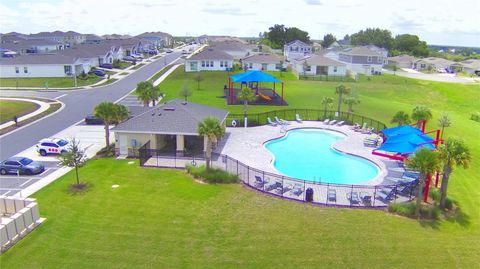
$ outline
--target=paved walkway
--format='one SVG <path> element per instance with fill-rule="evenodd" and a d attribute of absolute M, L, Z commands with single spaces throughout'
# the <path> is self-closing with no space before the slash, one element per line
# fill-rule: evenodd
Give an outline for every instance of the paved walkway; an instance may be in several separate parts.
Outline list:
<path fill-rule="evenodd" d="M 422 73 L 412 69 L 405 69 L 405 71 L 396 71 L 394 75 L 416 79 L 442 82 L 455 83 L 464 83 L 462 84 L 476 83 L 480 82 L 480 77 L 474 78 L 457 76 L 454 74 L 428 74 Z M 388 70 L 383 70 L 384 73 L 392 74 L 395 72 Z"/>
<path fill-rule="evenodd" d="M 35 103 L 36 104 L 40 106 L 38 109 L 30 113 L 25 115 L 18 118 L 18 123 L 19 123 L 25 120 L 38 115 L 44 112 L 49 109 L 50 105 L 48 103 L 41 101 L 33 99 L 21 98 L 6 98 L 2 97 L 0 100 L 1 100 L 22 101 Z M 15 124 L 16 123 L 12 120 L 11 120 L 0 125 L 0 130 L 6 128 Z"/>

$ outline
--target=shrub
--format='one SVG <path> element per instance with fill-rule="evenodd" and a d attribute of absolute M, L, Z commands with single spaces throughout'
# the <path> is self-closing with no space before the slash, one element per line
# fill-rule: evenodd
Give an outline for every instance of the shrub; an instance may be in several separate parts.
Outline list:
<path fill-rule="evenodd" d="M 431 188 L 429 192 L 429 197 L 435 201 L 438 202 L 440 201 L 441 193 L 439 189 Z"/>
<path fill-rule="evenodd" d="M 480 112 L 476 112 L 472 113 L 472 114 L 470 119 L 475 121 L 480 122 Z"/>
<path fill-rule="evenodd" d="M 451 199 L 448 196 L 445 201 L 445 208 L 451 210 L 453 209 L 453 204 L 454 206 L 455 201 Z"/>
<path fill-rule="evenodd" d="M 410 217 L 414 217 L 415 213 L 416 206 L 414 203 L 410 202 L 411 203 L 390 203 L 388 207 L 388 211 L 392 213 L 395 213 L 404 216 Z"/>
<path fill-rule="evenodd" d="M 211 168 L 207 171 L 205 166 L 201 166 L 197 167 L 195 166 L 187 165 L 186 168 L 188 173 L 192 175 L 195 178 L 201 179 L 206 182 L 211 183 L 220 183 L 224 184 L 235 183 L 239 182 L 238 176 L 216 168 Z"/>

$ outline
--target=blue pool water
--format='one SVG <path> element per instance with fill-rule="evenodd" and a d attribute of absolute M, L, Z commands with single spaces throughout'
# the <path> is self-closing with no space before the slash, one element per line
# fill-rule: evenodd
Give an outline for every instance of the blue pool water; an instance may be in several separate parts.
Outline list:
<path fill-rule="evenodd" d="M 275 157 L 274 166 L 279 172 L 289 177 L 319 182 L 343 184 L 360 184 L 366 181 L 373 179 L 379 172 L 378 168 L 371 162 L 365 159 L 347 154 L 341 153 L 331 148 L 331 145 L 337 141 L 345 138 L 344 135 L 336 132 L 317 129 L 298 129 L 287 132 L 287 136 L 267 142 L 265 146 Z"/>

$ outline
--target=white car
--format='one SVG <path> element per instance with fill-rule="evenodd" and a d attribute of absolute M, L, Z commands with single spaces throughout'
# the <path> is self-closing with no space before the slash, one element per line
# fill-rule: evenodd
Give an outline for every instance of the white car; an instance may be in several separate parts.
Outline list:
<path fill-rule="evenodd" d="M 142 59 L 145 57 L 143 55 L 139 54 L 132 54 L 131 56 L 135 58 L 136 59 Z"/>
<path fill-rule="evenodd" d="M 69 141 L 65 140 L 66 139 L 54 138 L 46 138 L 48 139 L 43 139 L 39 141 L 39 142 L 36 146 L 36 150 L 39 154 L 43 156 L 47 156 L 49 154 L 61 154 L 67 151 L 68 149 Z"/>

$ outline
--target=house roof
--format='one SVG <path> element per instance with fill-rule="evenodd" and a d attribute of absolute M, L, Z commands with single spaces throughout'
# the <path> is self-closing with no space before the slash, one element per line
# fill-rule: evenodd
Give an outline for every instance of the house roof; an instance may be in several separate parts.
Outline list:
<path fill-rule="evenodd" d="M 464 61 L 463 61 L 459 63 L 461 66 L 472 69 L 479 70 L 480 70 L 480 60 L 478 59 L 469 59 Z"/>
<path fill-rule="evenodd" d="M 103 40 L 104 38 L 94 34 L 86 34 L 86 40 Z"/>
<path fill-rule="evenodd" d="M 302 63 L 302 65 L 305 61 L 308 65 L 329 66 L 345 66 L 346 64 L 321 55 L 315 55 L 308 55 L 304 57 L 294 60 L 298 63 Z"/>
<path fill-rule="evenodd" d="M 211 48 L 207 48 L 189 58 L 189 60 L 233 60 L 233 56 L 220 50 Z"/>
<path fill-rule="evenodd" d="M 415 62 L 419 63 L 417 62 L 423 62 L 428 64 L 439 65 L 450 65 L 455 63 L 456 62 L 452 61 L 446 59 L 435 57 L 430 57 L 426 58 L 420 59 Z"/>
<path fill-rule="evenodd" d="M 362 47 L 355 47 L 346 49 L 339 53 L 349 55 L 368 56 L 382 56 L 382 54 L 381 53 L 377 51 L 372 49 L 365 46 L 360 46 Z"/>
<path fill-rule="evenodd" d="M 152 108 L 143 113 L 133 117 L 126 121 L 119 124 L 111 130 L 115 132 L 149 133 L 156 134 L 176 134 L 197 135 L 198 124 L 208 117 L 216 117 L 222 124 L 228 115 L 227 110 L 212 107 L 188 102 L 183 102 L 179 100 L 172 100 L 168 102 Z"/>
<path fill-rule="evenodd" d="M 249 49 L 248 45 L 238 41 L 221 41 L 217 42 L 212 42 L 210 43 L 210 47 L 218 50 L 227 51 L 236 51 L 247 52 L 248 48 Z"/>
<path fill-rule="evenodd" d="M 160 38 L 170 37 L 171 39 L 172 35 L 162 32 L 158 31 L 156 32 L 147 32 L 137 35 L 136 37 L 140 38 L 145 37 L 162 37 Z"/>
<path fill-rule="evenodd" d="M 58 64 L 73 64 L 75 60 L 74 57 L 57 54 L 28 54 L 24 55 L 20 55 L 12 58 L 0 58 L 0 65 L 16 65 L 20 64 L 31 65 L 35 65 Z"/>
<path fill-rule="evenodd" d="M 310 47 L 311 45 L 308 44 L 302 41 L 298 40 L 294 40 L 290 42 L 285 44 L 284 46 L 290 46 L 296 44 L 298 45 Z"/>
<path fill-rule="evenodd" d="M 393 61 L 399 63 L 409 63 L 414 62 L 418 59 L 413 56 L 408 55 L 404 54 L 405 55 L 400 55 L 392 57 L 388 57 L 389 62 L 390 61 Z"/>
<path fill-rule="evenodd" d="M 79 44 L 71 48 L 69 48 L 62 50 L 55 51 L 55 53 L 76 58 L 88 58 L 95 57 L 104 56 L 109 52 L 111 51 L 112 45 L 108 44 L 101 43 L 99 44 Z"/>
<path fill-rule="evenodd" d="M 243 58 L 243 62 L 250 63 L 264 63 L 279 64 L 282 59 L 278 56 L 274 54 L 261 53 L 259 54 L 254 54 L 250 56 Z"/>

